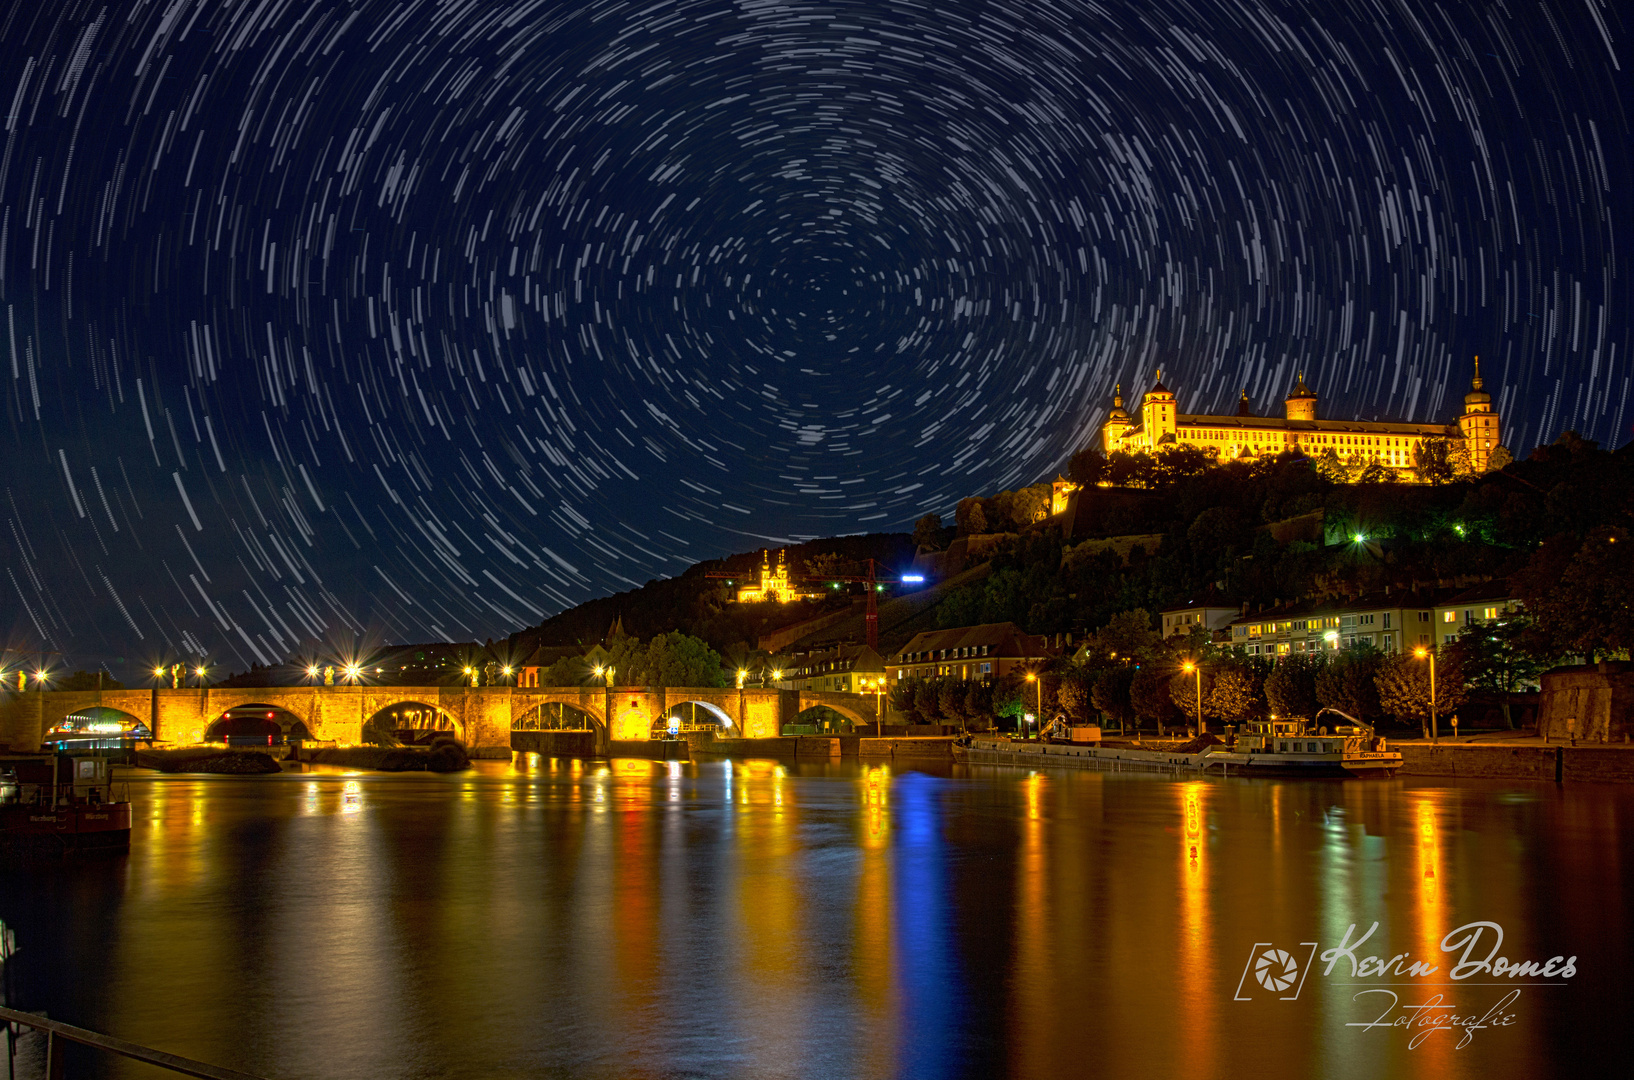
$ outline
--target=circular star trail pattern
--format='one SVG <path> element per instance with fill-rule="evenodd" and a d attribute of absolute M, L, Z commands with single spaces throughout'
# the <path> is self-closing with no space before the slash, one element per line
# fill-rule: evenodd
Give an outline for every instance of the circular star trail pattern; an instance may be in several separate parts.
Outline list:
<path fill-rule="evenodd" d="M 13 1 L 0 28 L 4 148 L 0 163 L 0 341 L 8 423 L 5 557 L 13 647 L 141 661 L 208 655 L 235 667 L 358 635 L 397 641 L 497 636 L 585 598 L 771 540 L 899 528 L 962 497 L 1044 480 L 1095 433 L 1116 381 L 1137 392 L 1160 367 L 1188 410 L 1229 409 L 1243 387 L 1269 412 L 1302 368 L 1331 415 L 1450 419 L 1477 352 L 1518 451 L 1569 427 L 1620 444 L 1628 424 L 1629 277 L 1617 254 L 1630 226 L 1623 24 L 1613 4 L 1179 3 L 670 2 L 167 0 L 125 4 Z"/>

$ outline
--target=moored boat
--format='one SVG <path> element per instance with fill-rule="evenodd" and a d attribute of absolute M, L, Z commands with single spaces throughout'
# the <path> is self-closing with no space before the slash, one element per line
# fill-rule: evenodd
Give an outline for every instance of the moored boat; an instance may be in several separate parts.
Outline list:
<path fill-rule="evenodd" d="M 1225 775 L 1275 775 L 1309 777 L 1387 777 L 1400 768 L 1403 759 L 1367 726 L 1353 722 L 1330 730 L 1297 718 L 1249 722 L 1230 744 L 1215 744 L 1193 749 L 1164 749 L 1038 740 L 1015 740 L 999 735 L 975 736 L 955 756 L 957 760 L 976 765 L 1044 766 L 1122 771 L 1173 772 L 1215 772 Z"/>
<path fill-rule="evenodd" d="M 1367 726 L 1355 724 L 1316 728 L 1302 719 L 1275 719 L 1248 722 L 1229 749 L 1217 749 L 1206 756 L 1203 769 L 1218 768 L 1225 773 L 1272 774 L 1319 777 L 1324 776 L 1389 776 L 1402 766 L 1402 757 Z"/>
<path fill-rule="evenodd" d="M 131 831 L 131 807 L 128 799 L 116 797 L 109 770 L 110 763 L 105 758 L 62 754 L 0 756 L 0 845 L 10 850 L 77 850 L 129 847 Z"/>

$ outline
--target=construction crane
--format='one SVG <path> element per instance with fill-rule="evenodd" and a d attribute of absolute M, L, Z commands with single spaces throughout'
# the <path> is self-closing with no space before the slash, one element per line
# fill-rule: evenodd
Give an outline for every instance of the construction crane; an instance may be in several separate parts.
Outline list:
<path fill-rule="evenodd" d="M 878 650 L 878 595 L 884 587 L 877 574 L 876 560 L 871 558 L 867 561 L 867 573 L 855 575 L 825 575 L 820 578 L 801 579 L 808 582 L 819 581 L 826 583 L 859 583 L 866 586 L 865 636 L 867 647 Z M 712 579 L 724 579 L 730 582 L 746 575 L 722 571 L 708 571 L 705 576 Z"/>

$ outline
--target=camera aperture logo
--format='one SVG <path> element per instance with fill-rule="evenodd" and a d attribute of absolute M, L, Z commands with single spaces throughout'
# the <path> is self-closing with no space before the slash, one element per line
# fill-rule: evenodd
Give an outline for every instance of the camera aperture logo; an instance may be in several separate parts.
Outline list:
<path fill-rule="evenodd" d="M 1509 959 L 1501 954 L 1505 931 L 1498 923 L 1478 920 L 1449 931 L 1438 944 L 1442 956 L 1426 960 L 1403 952 L 1388 957 L 1362 951 L 1378 930 L 1377 921 L 1358 937 L 1356 924 L 1350 925 L 1338 946 L 1321 951 L 1318 977 L 1334 987 L 1352 989 L 1352 999 L 1366 1009 L 1365 1018 L 1345 1025 L 1367 1031 L 1383 1030 L 1405 1034 L 1412 1049 L 1439 1034 L 1456 1038 L 1456 1048 L 1467 1046 L 1478 1032 L 1515 1025 L 1523 987 L 1565 986 L 1576 973 L 1576 956 L 1555 956 L 1545 961 Z M 1285 948 L 1273 942 L 1255 942 L 1250 948 L 1233 1000 L 1298 1000 L 1317 961 L 1318 941 Z"/>

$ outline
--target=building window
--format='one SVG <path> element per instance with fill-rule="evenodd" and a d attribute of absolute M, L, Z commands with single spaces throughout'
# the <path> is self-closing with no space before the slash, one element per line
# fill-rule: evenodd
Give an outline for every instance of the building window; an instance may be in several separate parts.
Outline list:
<path fill-rule="evenodd" d="M 1487 619 L 1496 619 L 1499 615 L 1499 608 L 1494 606 L 1495 607 L 1487 607 L 1484 611 L 1484 617 Z"/>
<path fill-rule="evenodd" d="M 1456 621 L 1456 611 L 1449 610 L 1443 613 L 1443 621 L 1450 624 Z"/>
<path fill-rule="evenodd" d="M 990 662 L 985 662 L 980 665 L 980 673 L 983 675 L 991 675 L 992 665 Z"/>
<path fill-rule="evenodd" d="M 1382 617 L 1382 625 L 1384 629 L 1389 629 L 1391 626 L 1391 613 L 1384 613 Z"/>

